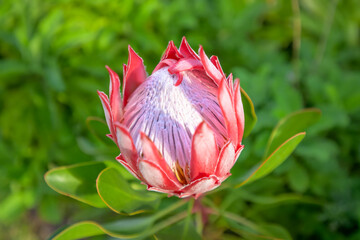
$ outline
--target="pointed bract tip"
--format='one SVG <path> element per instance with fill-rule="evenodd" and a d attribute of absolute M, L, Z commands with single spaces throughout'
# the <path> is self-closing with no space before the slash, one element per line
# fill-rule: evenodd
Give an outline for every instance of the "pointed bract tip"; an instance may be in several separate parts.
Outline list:
<path fill-rule="evenodd" d="M 212 63 L 206 54 L 202 45 L 199 45 L 199 53 L 201 61 L 205 61 L 204 62 L 209 64 L 209 63 L 213 64 Z"/>
<path fill-rule="evenodd" d="M 135 51 L 129 44 L 128 47 L 129 57 L 128 61 L 127 68 L 131 68 L 130 63 L 135 60 L 136 61 L 140 61 L 143 65 L 143 60 Z"/>
<path fill-rule="evenodd" d="M 215 82 L 218 86 L 220 82 L 225 77 L 216 67 L 207 56 L 202 46 L 200 45 L 199 49 L 200 59 L 204 67 L 205 71 L 209 77 L 213 79 L 214 83 Z"/>
<path fill-rule="evenodd" d="M 173 59 L 177 60 L 183 57 L 182 55 L 176 47 L 173 41 L 169 41 L 168 45 L 161 59 L 162 60 L 168 59 Z"/>
<path fill-rule="evenodd" d="M 180 46 L 184 45 L 182 44 L 189 45 L 187 40 L 185 36 L 184 37 L 183 35 L 182 40 L 180 44 Z"/>
<path fill-rule="evenodd" d="M 105 92 L 97 90 L 97 92 L 101 99 L 102 98 L 107 98 L 107 96 Z"/>
<path fill-rule="evenodd" d="M 233 83 L 233 75 L 231 72 L 226 79 L 227 79 L 229 85 Z M 235 80 L 236 82 L 236 79 Z"/>
<path fill-rule="evenodd" d="M 205 53 L 202 45 L 199 45 L 199 54 L 203 53 L 201 52 Z"/>
<path fill-rule="evenodd" d="M 199 56 L 197 54 L 191 47 L 187 41 L 186 37 L 184 36 L 182 39 L 179 49 L 180 53 L 183 54 L 184 57 L 188 58 L 192 58 L 198 60 L 200 60 Z"/>
<path fill-rule="evenodd" d="M 105 67 L 110 74 L 115 72 L 107 65 L 105 65 Z"/>
<path fill-rule="evenodd" d="M 172 48 L 176 48 L 174 43 L 173 40 L 170 40 L 168 43 L 166 50 L 166 52 L 169 52 Z"/>
<path fill-rule="evenodd" d="M 136 56 L 138 58 L 142 60 L 142 59 L 129 44 L 128 46 L 129 58 L 132 56 Z"/>
<path fill-rule="evenodd" d="M 124 80 L 127 72 L 127 65 L 125 64 L 123 64 L 123 76 Z"/>

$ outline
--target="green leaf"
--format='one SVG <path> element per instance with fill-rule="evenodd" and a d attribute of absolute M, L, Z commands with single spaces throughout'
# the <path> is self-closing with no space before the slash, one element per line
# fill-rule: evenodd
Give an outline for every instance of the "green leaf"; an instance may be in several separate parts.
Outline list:
<path fill-rule="evenodd" d="M 262 234 L 266 234 L 262 228 L 261 227 L 261 226 L 255 223 L 250 220 L 239 215 L 231 212 L 223 212 L 222 214 L 226 219 L 231 230 L 236 232 L 238 233 L 247 239 L 246 236 L 251 237 L 247 235 L 253 233 Z M 253 239 L 255 238 L 251 238 L 249 239 Z"/>
<path fill-rule="evenodd" d="M 90 162 L 77 164 L 69 166 L 55 168 L 47 172 L 44 177 L 47 184 L 54 190 L 59 193 L 73 198 L 80 201 L 88 204 L 92 206 L 101 208 L 106 206 L 97 193 L 96 184 L 96 180 L 100 172 L 104 169 L 112 165 L 112 161 L 106 161 L 104 162 Z"/>
<path fill-rule="evenodd" d="M 95 236 L 104 234 L 104 229 L 98 224 L 94 222 L 86 221 L 82 222 L 80 222 L 73 225 L 69 227 L 62 231 L 52 238 L 50 239 L 57 240 L 72 240 L 79 239 L 87 237 Z"/>
<path fill-rule="evenodd" d="M 157 203 L 161 195 L 156 193 L 150 192 L 146 190 L 142 191 L 137 191 L 130 187 L 128 183 L 118 171 L 114 168 L 107 168 L 102 171 L 99 175 L 96 181 L 96 187 L 99 195 L 107 206 L 114 211 L 118 213 L 124 213 L 132 215 L 137 213 L 152 209 L 157 206 L 156 202 Z"/>
<path fill-rule="evenodd" d="M 311 109 L 304 109 L 293 113 L 282 119 L 274 129 L 269 139 L 265 155 L 265 159 L 267 157 L 287 139 L 296 134 L 304 131 L 310 126 L 317 122 L 320 118 L 322 112 L 318 109 L 313 108 Z"/>
<path fill-rule="evenodd" d="M 273 236 L 273 239 L 290 240 L 292 240 L 292 238 L 289 232 L 283 227 L 279 225 L 273 224 L 265 224 L 263 223 L 261 227 L 268 233 L 269 233 L 272 238 Z"/>
<path fill-rule="evenodd" d="M 108 235 L 115 238 L 125 239 L 140 238 L 145 238 L 154 234 L 159 231 L 176 223 L 182 220 L 187 216 L 187 212 L 181 212 L 180 214 L 172 215 L 153 225 L 153 222 L 157 219 L 155 215 L 143 217 L 137 217 L 135 218 L 131 217 L 125 218 L 115 222 L 106 224 L 101 224 L 91 221 L 85 221 L 77 223 L 55 234 L 52 239 L 57 240 L 72 240 L 101 235 Z"/>
<path fill-rule="evenodd" d="M 253 194 L 249 192 L 245 192 L 243 191 L 239 194 L 239 198 L 255 203 L 259 204 L 270 205 L 272 204 L 277 205 L 283 205 L 287 203 L 293 203 L 297 204 L 298 203 L 309 204 L 320 205 L 324 203 L 318 199 L 303 195 L 291 193 L 279 194 L 281 195 L 268 196 L 264 195 L 264 196 Z"/>
<path fill-rule="evenodd" d="M 257 121 L 257 115 L 256 117 L 254 106 L 250 98 L 245 91 L 241 88 L 241 97 L 243 105 L 244 111 L 245 120 L 245 124 L 244 137 L 247 137 L 250 133 L 255 125 Z"/>
<path fill-rule="evenodd" d="M 290 240 L 292 239 L 290 235 L 287 230 L 280 226 L 279 225 L 263 223 L 260 225 L 255 224 L 249 220 L 238 215 L 226 211 L 223 215 L 226 219 L 229 224 L 230 229 L 238 234 L 243 238 L 240 239 L 258 240 L 271 239 L 276 240 L 274 239 L 283 240 Z"/>
<path fill-rule="evenodd" d="M 104 224 L 100 224 L 96 222 L 92 221 L 84 221 L 76 223 L 66 228 L 59 232 L 55 233 L 52 239 L 57 240 L 70 240 L 81 239 L 94 236 L 103 235 L 108 235 L 115 238 L 127 239 L 139 237 L 151 231 L 149 227 L 152 225 L 155 219 L 153 215 L 149 215 L 144 217 L 130 217 L 122 219 L 117 221 Z"/>
<path fill-rule="evenodd" d="M 266 158 L 256 170 L 252 172 L 248 178 L 244 181 L 235 187 L 239 187 L 258 179 L 265 176 L 271 172 L 283 162 L 287 159 L 287 158 L 295 149 L 298 144 L 302 141 L 305 136 L 305 132 L 302 132 L 295 135 L 287 140 L 276 149 L 271 155 Z"/>

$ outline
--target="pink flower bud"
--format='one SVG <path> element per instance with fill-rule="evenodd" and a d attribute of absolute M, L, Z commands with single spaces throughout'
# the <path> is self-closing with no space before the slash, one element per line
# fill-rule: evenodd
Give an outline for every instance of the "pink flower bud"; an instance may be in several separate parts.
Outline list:
<path fill-rule="evenodd" d="M 104 92 L 98 92 L 104 108 L 107 123 L 110 130 L 109 137 L 117 144 L 121 153 L 116 159 L 135 176 L 147 185 L 149 190 L 167 193 L 178 196 L 182 198 L 192 196 L 196 197 L 219 186 L 230 175 L 230 170 L 244 147 L 241 143 L 244 129 L 244 115 L 238 78 L 233 84 L 232 74 L 226 77 L 216 56 L 208 58 L 201 46 L 197 55 L 183 37 L 179 50 L 170 42 L 163 56 L 151 75 L 147 77 L 143 61 L 129 45 L 129 64 L 124 65 L 123 82 L 123 92 L 121 97 L 120 90 L 120 80 L 117 74 L 107 67 L 110 74 L 110 94 L 109 99 Z"/>

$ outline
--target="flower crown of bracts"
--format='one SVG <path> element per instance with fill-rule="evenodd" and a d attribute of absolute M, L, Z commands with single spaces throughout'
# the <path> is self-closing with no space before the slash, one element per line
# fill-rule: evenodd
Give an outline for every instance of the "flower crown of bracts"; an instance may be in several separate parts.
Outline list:
<path fill-rule="evenodd" d="M 198 196 L 217 187 L 230 175 L 230 171 L 244 147 L 241 143 L 244 130 L 244 114 L 240 91 L 239 79 L 233 80 L 232 74 L 226 77 L 216 56 L 208 58 L 201 45 L 198 54 L 191 48 L 184 36 L 178 50 L 171 40 L 166 51 L 150 76 L 147 76 L 143 61 L 130 46 L 128 64 L 123 66 L 123 76 L 122 97 L 120 93 L 120 80 L 117 74 L 108 67 L 110 78 L 110 91 L 109 97 L 103 92 L 98 91 L 104 110 L 107 123 L 110 130 L 109 137 L 117 144 L 121 153 L 116 159 L 133 175 L 147 185 L 148 189 L 181 197 Z"/>

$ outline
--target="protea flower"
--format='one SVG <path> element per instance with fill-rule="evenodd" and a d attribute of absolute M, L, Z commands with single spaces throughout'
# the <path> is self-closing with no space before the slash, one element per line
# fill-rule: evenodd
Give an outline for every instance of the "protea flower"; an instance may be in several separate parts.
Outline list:
<path fill-rule="evenodd" d="M 243 148 L 241 143 L 244 129 L 244 115 L 240 92 L 239 79 L 233 80 L 232 74 L 226 77 L 216 56 L 208 57 L 200 45 L 198 56 L 183 37 L 179 50 L 170 42 L 161 60 L 150 76 L 147 76 L 142 58 L 138 56 L 129 45 L 129 63 L 123 66 L 123 92 L 121 97 L 120 90 L 120 81 L 118 75 L 107 66 L 110 76 L 110 94 L 109 99 L 104 92 L 98 92 L 104 108 L 107 123 L 110 130 L 109 137 L 117 144 L 121 153 L 116 159 L 130 172 L 148 186 L 148 190 L 156 191 L 178 196 L 182 198 L 192 196 L 196 197 L 219 186 L 230 175 L 230 170 L 236 161 Z"/>

